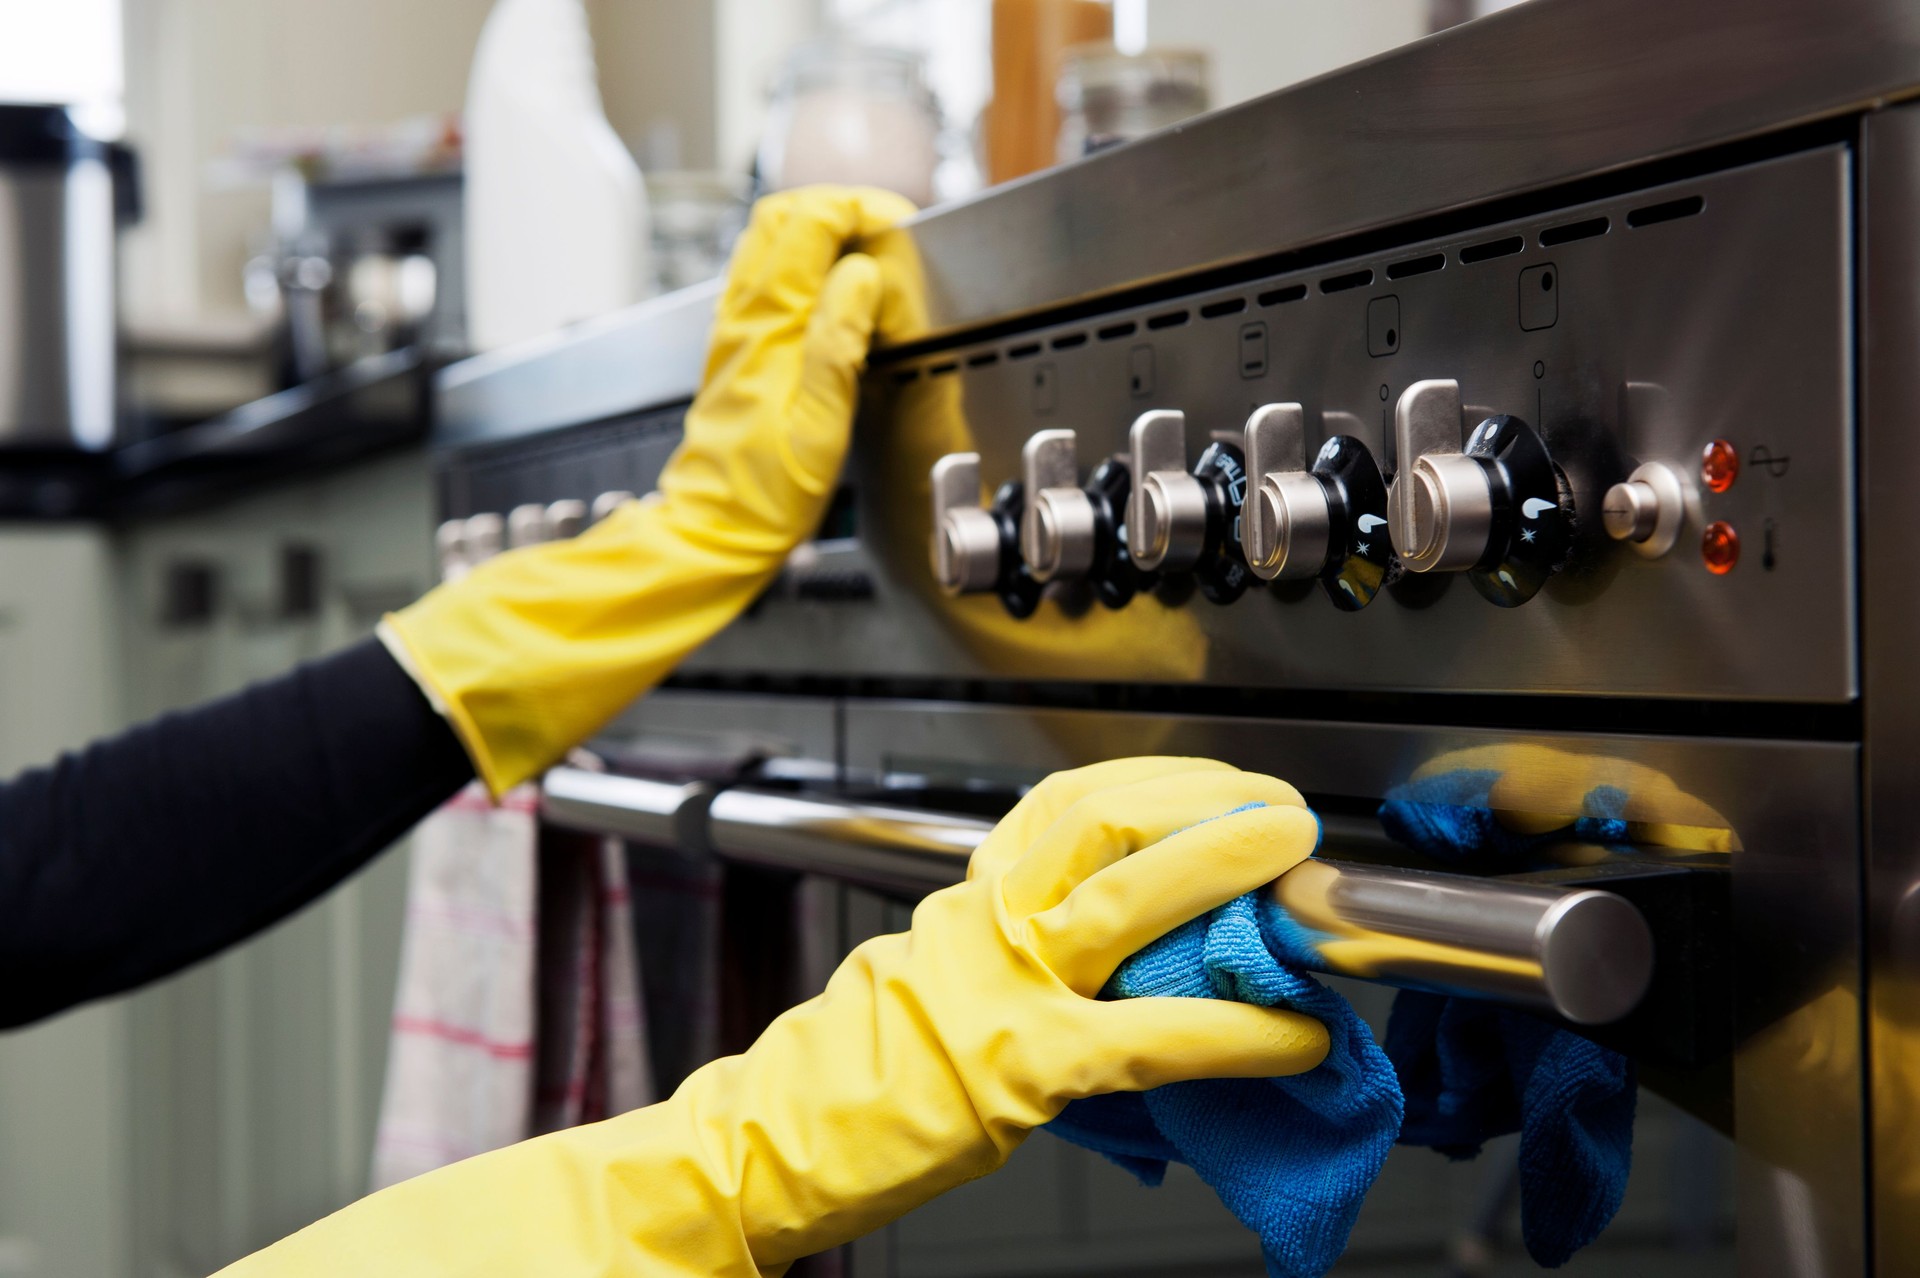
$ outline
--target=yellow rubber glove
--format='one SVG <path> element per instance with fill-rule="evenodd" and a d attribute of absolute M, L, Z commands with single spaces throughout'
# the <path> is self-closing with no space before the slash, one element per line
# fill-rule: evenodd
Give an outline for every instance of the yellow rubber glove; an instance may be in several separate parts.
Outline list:
<path fill-rule="evenodd" d="M 232 1267 L 229 1277 L 444 1276 L 780 1275 L 792 1261 L 860 1236 L 946 1190 L 997 1168 L 1025 1137 L 1076 1098 L 1203 1077 L 1266 1077 L 1307 1070 L 1322 1061 L 1329 1043 L 1323 1026 L 1296 1013 L 1220 1000 L 1163 998 L 1103 1002 L 1095 996 L 1120 961 L 1183 922 L 1269 881 L 1309 856 L 1318 825 L 1290 785 L 1205 760 L 1123 759 L 1051 777 L 1031 792 L 974 853 L 967 882 L 931 895 L 916 910 L 910 932 L 870 940 L 850 954 L 820 996 L 781 1015 L 746 1053 L 705 1065 L 662 1104 L 483 1155 L 387 1189 Z"/>
<path fill-rule="evenodd" d="M 702 388 L 687 415 L 684 440 L 661 473 L 657 496 L 624 507 L 581 537 L 500 554 L 385 621 L 382 638 L 457 731 L 481 778 L 496 796 L 545 768 L 660 680 L 678 661 L 734 619 L 768 584 L 790 553 L 820 522 L 847 448 L 860 373 L 881 302 L 881 275 L 874 261 L 845 248 L 913 212 L 910 204 L 890 192 L 808 187 L 763 199 L 736 249 L 716 315 Z"/>

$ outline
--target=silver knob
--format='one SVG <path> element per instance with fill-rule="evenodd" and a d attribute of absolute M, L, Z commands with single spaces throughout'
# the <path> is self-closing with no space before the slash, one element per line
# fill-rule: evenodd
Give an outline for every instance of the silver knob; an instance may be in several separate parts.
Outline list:
<path fill-rule="evenodd" d="M 546 528 L 550 537 L 557 540 L 573 537 L 586 526 L 588 515 L 588 509 L 585 503 L 577 499 L 562 499 L 549 504 L 546 510 Z"/>
<path fill-rule="evenodd" d="M 1460 571 L 1473 567 L 1486 555 L 1492 535 L 1494 515 L 1492 486 L 1483 467 L 1462 453 L 1463 413 L 1458 384 L 1450 379 L 1416 382 L 1403 393 L 1396 405 L 1395 434 L 1400 471 L 1389 491 L 1389 529 L 1396 553 L 1406 568 L 1414 572 Z"/>
<path fill-rule="evenodd" d="M 597 495 L 590 506 L 591 522 L 598 523 L 610 515 L 623 504 L 636 500 L 635 494 L 626 490 L 610 490 Z"/>
<path fill-rule="evenodd" d="M 977 453 L 959 453 L 940 458 L 932 469 L 933 528 L 931 554 L 934 576 L 941 589 L 950 596 L 991 591 L 999 578 L 1000 528 L 993 516 L 980 507 L 980 460 Z"/>
<path fill-rule="evenodd" d="M 436 558 L 443 580 L 450 580 L 464 574 L 468 567 L 467 552 L 466 519 L 451 519 L 440 524 L 435 533 Z"/>
<path fill-rule="evenodd" d="M 507 516 L 506 529 L 507 545 L 515 548 L 535 544 L 548 539 L 547 511 L 545 504 L 529 503 L 514 507 Z"/>
<path fill-rule="evenodd" d="M 491 512 L 483 512 L 468 517 L 465 523 L 466 560 L 470 565 L 480 563 L 501 551 L 504 535 L 504 522 L 499 514 Z"/>
<path fill-rule="evenodd" d="M 1021 550 L 1032 576 L 1041 582 L 1082 576 L 1093 564 L 1096 541 L 1096 517 L 1092 501 L 1078 485 L 1075 432 L 1066 428 L 1036 432 L 1022 449 L 1023 479 L 1026 502 L 1020 528 Z"/>
<path fill-rule="evenodd" d="M 1686 482 L 1675 467 L 1658 461 L 1641 464 L 1624 482 L 1614 484 L 1606 493 L 1602 510 L 1602 522 L 1607 533 L 1612 539 L 1625 542 L 1637 553 L 1647 558 L 1659 558 L 1671 550 L 1686 519 L 1690 493 Z"/>
<path fill-rule="evenodd" d="M 1332 546 L 1332 516 L 1326 492 L 1318 479 L 1306 470 L 1305 413 L 1300 403 L 1268 404 L 1256 409 L 1244 427 L 1243 444 L 1253 491 L 1241 514 L 1242 549 L 1252 571 L 1263 580 L 1311 578 L 1324 571 Z"/>
<path fill-rule="evenodd" d="M 1196 565 L 1204 549 L 1207 526 L 1207 505 L 1204 487 L 1187 469 L 1185 416 L 1178 410 L 1151 410 L 1139 416 L 1130 427 L 1129 441 L 1133 484 L 1128 506 L 1128 545 L 1133 562 L 1144 571 L 1183 571 Z"/>

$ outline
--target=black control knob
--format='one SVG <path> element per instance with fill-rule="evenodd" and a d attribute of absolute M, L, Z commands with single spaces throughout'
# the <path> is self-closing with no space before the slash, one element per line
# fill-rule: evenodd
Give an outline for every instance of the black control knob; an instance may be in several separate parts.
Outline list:
<path fill-rule="evenodd" d="M 1485 418 L 1469 437 L 1465 455 L 1480 464 L 1487 474 L 1492 514 L 1487 554 L 1467 573 L 1475 588 L 1487 599 L 1502 606 L 1516 606 L 1532 598 L 1567 560 L 1571 539 L 1573 506 L 1570 489 L 1537 431 L 1519 417 L 1500 415 Z"/>
<path fill-rule="evenodd" d="M 1131 473 L 1124 458 L 1109 458 L 1095 468 L 1084 490 L 1094 512 L 1095 530 L 1094 558 L 1085 576 L 1100 603 L 1113 610 L 1126 606 L 1141 590 L 1151 590 L 1156 576 L 1139 569 L 1132 559 L 1125 534 L 1125 518 L 1132 487 Z"/>
<path fill-rule="evenodd" d="M 1248 477 L 1244 455 L 1239 445 L 1223 440 L 1212 441 L 1194 464 L 1192 473 L 1207 495 L 1207 530 L 1201 555 L 1193 570 L 1200 592 L 1214 604 L 1230 604 L 1239 598 L 1256 580 L 1247 565 L 1235 531 L 1240 525 L 1247 493 Z"/>

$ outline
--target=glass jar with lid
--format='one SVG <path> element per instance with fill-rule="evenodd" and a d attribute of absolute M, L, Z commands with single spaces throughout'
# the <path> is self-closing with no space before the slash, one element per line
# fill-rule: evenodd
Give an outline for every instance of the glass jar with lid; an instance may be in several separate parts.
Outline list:
<path fill-rule="evenodd" d="M 1063 163 L 1104 147 L 1131 140 L 1205 112 L 1209 103 L 1207 54 L 1202 50 L 1166 48 L 1124 54 L 1108 44 L 1080 45 L 1067 52 L 1056 91 L 1062 115 L 1056 155 Z"/>
<path fill-rule="evenodd" d="M 790 55 L 776 78 L 757 163 L 761 181 L 769 191 L 823 182 L 872 185 L 894 190 L 922 207 L 935 201 L 934 176 L 940 157 L 941 112 L 925 78 L 922 55 L 908 50 L 830 40 L 801 45 Z"/>

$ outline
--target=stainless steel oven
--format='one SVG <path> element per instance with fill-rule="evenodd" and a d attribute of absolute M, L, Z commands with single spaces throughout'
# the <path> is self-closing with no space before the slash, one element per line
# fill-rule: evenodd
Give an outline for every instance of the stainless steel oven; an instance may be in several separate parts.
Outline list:
<path fill-rule="evenodd" d="M 614 775 L 561 769 L 547 779 L 549 820 L 677 846 L 804 887 L 818 952 L 903 922 L 904 902 L 957 875 L 967 850 L 1022 786 L 1051 770 L 1132 752 L 1202 753 L 1290 778 L 1325 815 L 1337 913 L 1397 956 L 1362 979 L 1325 964 L 1369 1016 L 1403 983 L 1526 1005 L 1634 1055 L 1646 1085 L 1626 1206 L 1575 1271 L 1902 1275 L 1920 1265 L 1920 1036 L 1920 827 L 1907 796 L 1920 771 L 1919 625 L 1899 570 L 1920 535 L 1920 441 L 1920 106 L 1920 13 L 1890 2 L 1538 0 L 1393 54 L 922 218 L 874 245 L 907 293 L 914 326 L 874 356 L 845 489 L 821 531 L 759 605 L 619 724 Z M 442 378 L 441 487 L 448 526 L 651 483 L 693 388 L 710 291 L 664 299 L 536 354 L 457 365 Z M 1151 1192 L 1060 1143 L 1034 1142 L 1005 1173 L 950 1196 L 840 1259 L 857 1274 L 1258 1273 L 1253 1243 L 1195 1180 Z M 1494 1147 L 1476 1164 L 1396 1151 L 1342 1262 L 1353 1272 L 1508 1272 L 1512 1154 Z M 1565 838 L 1525 874 L 1437 867 L 1387 838 L 1376 811 L 1413 780 L 1465 767 L 1497 773 L 1498 805 L 1537 820 L 1608 786 L 1625 809 L 1631 847 Z M 1432 945 L 1502 959 L 1507 977 L 1433 959 Z"/>

